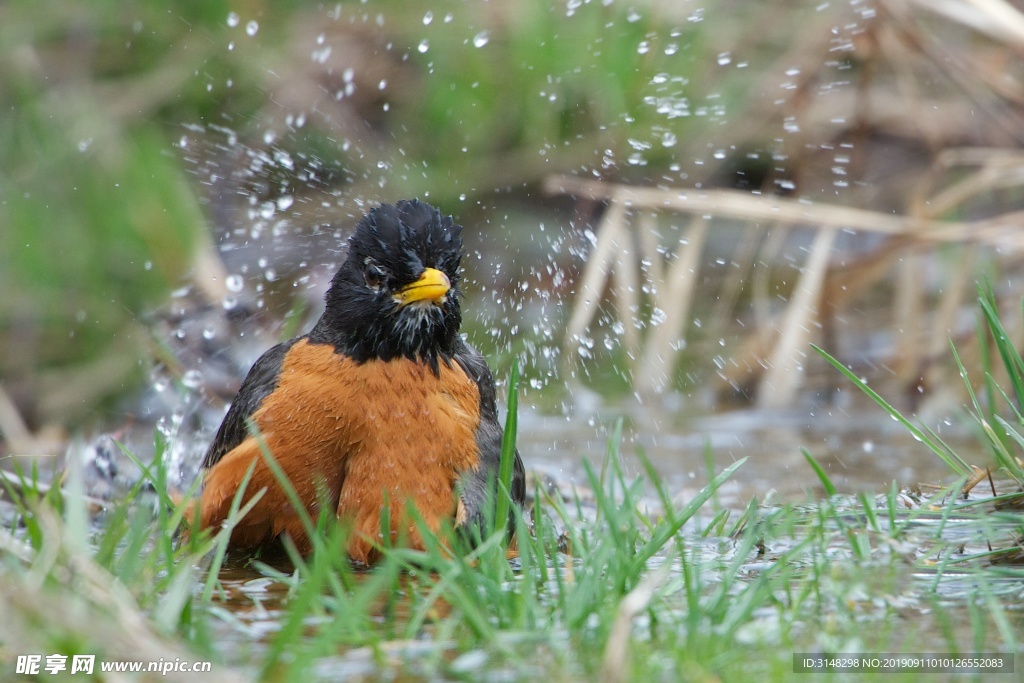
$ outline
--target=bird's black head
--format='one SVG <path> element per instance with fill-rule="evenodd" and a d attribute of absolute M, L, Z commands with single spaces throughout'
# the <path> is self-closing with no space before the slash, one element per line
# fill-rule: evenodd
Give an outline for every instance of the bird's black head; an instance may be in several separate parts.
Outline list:
<path fill-rule="evenodd" d="M 333 279 L 326 296 L 326 310 L 309 335 L 312 341 L 333 344 L 337 350 L 360 362 L 374 359 L 389 360 L 400 357 L 427 362 L 437 373 L 439 359 L 449 360 L 454 353 L 461 317 L 458 283 L 462 246 L 461 227 L 429 205 L 414 199 L 373 209 L 359 221 L 350 240 L 347 258 Z"/>

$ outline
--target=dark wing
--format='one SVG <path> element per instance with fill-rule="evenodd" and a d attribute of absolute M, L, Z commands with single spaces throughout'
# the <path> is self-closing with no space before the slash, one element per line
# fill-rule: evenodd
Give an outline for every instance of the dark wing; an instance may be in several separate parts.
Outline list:
<path fill-rule="evenodd" d="M 487 504 L 492 498 L 490 491 L 498 476 L 500 463 L 503 428 L 498 419 L 494 381 L 485 359 L 479 351 L 460 340 L 454 358 L 459 365 L 477 384 L 480 398 L 480 423 L 477 435 L 477 442 L 480 458 L 478 467 L 463 474 L 460 480 L 460 495 L 467 514 L 467 522 L 472 526 L 480 526 L 487 517 Z M 525 501 L 525 473 L 523 464 L 517 449 L 515 454 L 510 494 L 516 505 L 521 508 Z M 510 528 L 514 521 L 512 510 L 509 521 Z"/>
<path fill-rule="evenodd" d="M 246 422 L 256 411 L 264 400 L 276 387 L 284 359 L 288 351 L 298 339 L 293 339 L 270 348 L 260 357 L 249 371 L 232 403 L 204 457 L 202 468 L 209 468 L 216 464 L 222 457 L 243 442 L 250 435 Z"/>

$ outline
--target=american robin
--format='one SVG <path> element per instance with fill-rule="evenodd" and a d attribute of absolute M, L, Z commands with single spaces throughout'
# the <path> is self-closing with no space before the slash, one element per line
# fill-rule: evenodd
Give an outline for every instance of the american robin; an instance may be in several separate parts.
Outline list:
<path fill-rule="evenodd" d="M 405 538 L 409 546 L 422 548 L 422 540 L 409 513 L 410 503 L 434 533 L 446 524 L 471 529 L 486 519 L 499 466 L 502 432 L 497 413 L 493 377 L 482 355 L 459 336 L 461 318 L 459 280 L 463 228 L 423 201 L 410 200 L 373 209 L 359 221 L 349 241 L 349 253 L 327 290 L 325 311 L 309 333 L 271 348 L 251 368 L 204 457 L 205 479 L 199 505 L 199 528 L 219 528 L 249 467 L 256 462 L 244 499 L 265 488 L 265 495 L 231 532 L 232 546 L 251 549 L 270 544 L 287 534 L 304 554 L 312 545 L 300 518 L 261 453 L 257 433 L 281 467 L 314 521 L 324 506 L 352 525 L 346 551 L 353 562 L 369 564 L 377 558 L 385 509 L 393 539 Z M 520 507 L 525 497 L 524 468 L 517 452 L 510 494 Z"/>

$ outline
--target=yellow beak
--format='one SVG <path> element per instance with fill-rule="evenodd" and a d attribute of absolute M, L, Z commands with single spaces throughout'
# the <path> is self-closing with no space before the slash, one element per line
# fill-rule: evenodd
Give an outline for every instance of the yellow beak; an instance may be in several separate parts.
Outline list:
<path fill-rule="evenodd" d="M 444 302 L 447 294 L 451 288 L 451 283 L 447 275 L 442 271 L 432 268 L 426 268 L 417 280 L 394 294 L 394 300 L 403 306 L 420 301 L 428 301 L 439 305 Z"/>

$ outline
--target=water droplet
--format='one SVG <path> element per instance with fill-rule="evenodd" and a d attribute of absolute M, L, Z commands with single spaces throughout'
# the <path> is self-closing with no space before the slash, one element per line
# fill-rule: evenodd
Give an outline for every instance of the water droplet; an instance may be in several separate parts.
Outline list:
<path fill-rule="evenodd" d="M 423 39 L 419 44 L 417 48 L 418 52 L 422 54 L 427 52 L 429 49 L 429 42 L 427 39 Z"/>
<path fill-rule="evenodd" d="M 485 30 L 486 31 L 482 31 L 475 35 L 472 41 L 474 47 L 478 48 L 482 48 L 489 42 L 490 38 L 490 32 Z"/>
<path fill-rule="evenodd" d="M 650 42 L 645 40 L 640 42 L 637 48 L 637 53 L 642 55 L 648 53 L 650 49 Z"/>
<path fill-rule="evenodd" d="M 230 12 L 227 17 L 227 25 L 232 28 L 237 27 L 240 21 L 239 15 L 235 12 Z"/>
<path fill-rule="evenodd" d="M 423 17 L 423 24 L 428 25 L 432 22 L 433 18 L 433 11 L 427 11 Z"/>
<path fill-rule="evenodd" d="M 237 274 L 229 274 L 225 280 L 225 284 L 228 290 L 233 293 L 241 292 L 244 286 L 244 281 L 241 275 Z"/>
<path fill-rule="evenodd" d="M 379 83 L 378 85 L 378 89 L 382 91 L 386 89 L 387 85 L 387 83 L 386 79 L 382 79 Z"/>
<path fill-rule="evenodd" d="M 292 206 L 294 202 L 294 197 L 290 195 L 285 195 L 278 198 L 276 202 L 278 210 L 282 211 L 286 210 Z"/>
<path fill-rule="evenodd" d="M 259 29 L 259 25 L 257 21 L 251 19 L 246 25 L 245 30 L 248 36 L 255 36 Z"/>
<path fill-rule="evenodd" d="M 152 271 L 153 269 L 153 262 L 150 260 L 146 260 L 143 265 L 145 270 L 148 271 Z"/>
<path fill-rule="evenodd" d="M 190 369 L 183 374 L 181 381 L 184 386 L 190 389 L 197 389 L 202 383 L 203 375 L 198 369 Z"/>
<path fill-rule="evenodd" d="M 314 62 L 321 64 L 325 64 L 332 52 L 331 46 L 325 46 L 320 49 L 314 51 L 311 56 Z"/>
<path fill-rule="evenodd" d="M 211 326 L 206 326 L 202 331 L 202 335 L 203 339 L 208 340 L 212 340 L 216 335 L 215 329 Z"/>
<path fill-rule="evenodd" d="M 717 58 L 717 64 L 724 66 L 730 64 L 732 60 L 731 53 L 727 51 L 719 54 Z"/>

